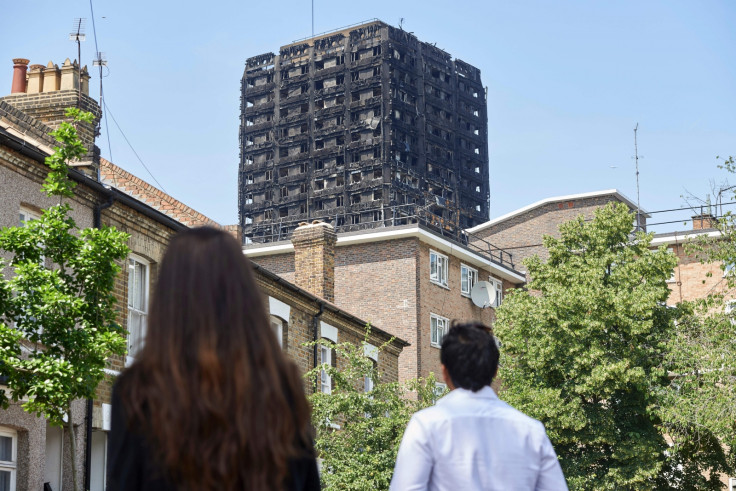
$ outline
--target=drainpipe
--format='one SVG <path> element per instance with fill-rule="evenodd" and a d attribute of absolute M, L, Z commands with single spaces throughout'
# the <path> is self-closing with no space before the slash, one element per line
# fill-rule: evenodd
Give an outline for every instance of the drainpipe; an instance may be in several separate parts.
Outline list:
<path fill-rule="evenodd" d="M 319 339 L 320 323 L 320 319 L 324 311 L 324 303 L 319 301 L 319 309 L 318 313 L 314 316 L 313 323 L 313 339 L 314 343 L 313 350 L 313 366 L 315 369 L 318 365 L 318 347 L 316 343 Z M 315 378 L 314 385 L 314 391 L 317 392 L 317 382 Z"/>
<path fill-rule="evenodd" d="M 91 446 L 92 430 L 93 408 L 93 399 L 89 398 L 86 402 L 86 428 L 85 432 L 86 436 L 85 457 L 84 490 L 89 490 L 91 486 Z M 93 228 L 101 229 L 101 211 L 112 206 L 115 200 L 113 195 L 109 193 L 107 202 L 96 204 L 93 210 Z"/>

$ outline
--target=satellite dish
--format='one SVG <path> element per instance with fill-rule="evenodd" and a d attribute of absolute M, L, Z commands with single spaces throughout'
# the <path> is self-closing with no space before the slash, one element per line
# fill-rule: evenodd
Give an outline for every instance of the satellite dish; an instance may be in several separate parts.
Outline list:
<path fill-rule="evenodd" d="M 496 288 L 491 282 L 481 281 L 475 284 L 471 290 L 471 299 L 474 304 L 475 305 L 481 308 L 496 307 L 495 303 L 496 299 Z"/>

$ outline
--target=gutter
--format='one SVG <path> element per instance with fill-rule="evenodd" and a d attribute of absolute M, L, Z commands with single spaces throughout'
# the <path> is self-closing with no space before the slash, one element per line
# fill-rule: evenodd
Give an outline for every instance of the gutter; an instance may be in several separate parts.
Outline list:
<path fill-rule="evenodd" d="M 320 318 L 324 312 L 324 308 L 325 304 L 321 302 L 319 304 L 319 309 L 318 313 L 314 316 L 313 321 L 313 343 L 314 341 L 313 350 L 313 368 L 317 369 L 318 363 L 318 349 L 317 342 L 319 338 L 320 324 Z M 317 381 L 315 376 L 313 390 L 317 393 Z"/>
<path fill-rule="evenodd" d="M 108 197 L 113 197 L 115 201 L 119 202 L 162 224 L 163 225 L 176 231 L 180 231 L 188 229 L 189 227 L 117 189 L 102 184 L 74 169 L 70 168 L 68 174 L 72 180 Z M 36 161 L 45 165 L 45 158 L 49 155 L 35 147 L 27 145 L 25 141 L 21 140 L 5 130 L 4 128 L 0 127 L 0 142 L 12 149 Z"/>
<path fill-rule="evenodd" d="M 85 450 L 84 490 L 88 490 L 91 486 L 91 455 L 92 451 L 91 444 L 93 425 L 93 399 L 89 398 L 86 402 L 86 407 Z M 109 208 L 115 203 L 115 197 L 109 193 L 107 201 L 96 204 L 93 209 L 93 227 L 99 230 L 102 226 L 101 219 L 102 210 Z"/>

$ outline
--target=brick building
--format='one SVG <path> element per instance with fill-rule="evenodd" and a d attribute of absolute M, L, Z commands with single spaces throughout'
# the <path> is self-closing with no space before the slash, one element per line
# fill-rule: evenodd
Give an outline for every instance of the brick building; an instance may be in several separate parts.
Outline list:
<path fill-rule="evenodd" d="M 287 239 L 299 221 L 317 219 L 329 221 L 341 232 L 394 225 L 398 221 L 421 214 L 429 215 L 444 228 L 456 231 L 482 223 L 489 215 L 489 184 L 486 97 L 478 69 L 404 31 L 377 20 L 282 46 L 278 54 L 268 53 L 248 58 L 242 81 L 240 137 L 239 204 L 240 224 L 248 241 L 265 242 Z"/>
<path fill-rule="evenodd" d="M 410 343 L 399 357 L 399 381 L 440 372 L 439 343 L 451 320 L 478 320 L 492 325 L 495 317 L 495 308 L 482 308 L 475 306 L 469 297 L 470 290 L 477 281 L 489 281 L 499 288 L 498 303 L 502 300 L 504 290 L 524 284 L 524 276 L 515 269 L 511 256 L 501 251 L 468 246 L 442 236 L 432 229 L 419 224 L 336 234 L 334 239 L 324 239 L 321 248 L 335 258 L 323 261 L 302 254 L 302 236 L 295 234 L 291 241 L 244 245 L 244 252 L 252 261 L 290 281 L 299 281 L 299 271 L 304 260 L 315 264 L 312 277 L 329 278 L 331 268 L 319 266 L 334 261 L 334 303 Z"/>
<path fill-rule="evenodd" d="M 666 246 L 669 251 L 677 256 L 678 262 L 668 282 L 671 292 L 667 304 L 674 305 L 682 301 L 690 301 L 704 298 L 713 293 L 726 295 L 727 299 L 735 296 L 728 286 L 727 276 L 732 274 L 733 268 L 728 266 L 723 270 L 721 262 L 705 263 L 699 260 L 693 252 L 687 249 L 688 243 L 695 241 L 702 237 L 716 238 L 721 237 L 720 231 L 715 227 L 716 218 L 709 214 L 692 216 L 692 229 L 687 231 L 678 231 L 656 234 L 650 244 L 654 247 Z"/>
<path fill-rule="evenodd" d="M 110 423 L 110 396 L 113 379 L 131 360 L 144 338 L 148 305 L 148 294 L 157 277 L 157 266 L 172 235 L 186 227 L 218 224 L 140 179 L 100 157 L 94 143 L 94 127 L 87 133 L 81 132 L 84 142 L 89 147 L 90 166 L 70 170 L 70 176 L 78 184 L 71 202 L 73 218 L 80 227 L 111 225 L 130 234 L 130 254 L 116 283 L 114 292 L 120 312 L 119 322 L 129 331 L 129 356 L 110 359 L 106 372 L 109 376 L 98 388 L 97 397 L 90 401 L 76 401 L 72 418 L 76 426 L 77 460 L 80 478 L 84 477 L 85 489 L 104 490 L 106 442 Z M 77 105 L 68 98 L 77 96 L 99 116 L 99 109 L 87 95 L 85 83 L 66 91 L 62 83 L 45 85 L 40 97 L 33 89 L 34 68 L 27 74 L 27 60 L 16 59 L 12 95 L 0 99 L 0 227 L 13 226 L 39 216 L 40 210 L 55 203 L 39 190 L 47 171 L 44 160 L 56 144 L 48 133 L 62 121 L 65 107 Z M 337 341 L 362 342 L 365 321 L 257 266 L 255 274 L 271 316 L 271 322 L 285 349 L 304 371 L 315 366 L 316 352 L 301 345 L 319 335 Z M 39 490 L 48 482 L 52 490 L 71 489 L 71 455 L 65 430 L 49 426 L 44 419 L 25 413 L 19 404 L 11 404 L 7 410 L 0 410 L 0 440 L 12 448 L 12 460 L 0 462 L 0 478 L 7 478 L 11 490 Z M 376 328 L 372 332 L 365 349 L 366 355 L 374 359 L 387 381 L 398 378 L 398 355 L 406 343 L 397 339 L 379 354 L 376 348 L 390 339 L 388 334 Z M 239 237 L 238 227 L 224 227 Z M 45 115 L 42 122 L 28 113 Z M 339 367 L 342 361 L 333 357 L 331 361 Z"/>
<path fill-rule="evenodd" d="M 515 264 L 523 269 L 522 260 L 535 254 L 545 260 L 548 254 L 541 241 L 544 235 L 559 237 L 559 226 L 581 215 L 588 219 L 592 219 L 594 210 L 611 202 L 622 202 L 635 212 L 638 208 L 636 203 L 615 189 L 547 198 L 521 208 L 471 228 L 467 230 L 470 244 L 474 244 L 482 240 L 513 255 Z M 646 219 L 650 217 L 644 210 L 640 210 L 639 221 L 642 229 L 646 230 Z"/>

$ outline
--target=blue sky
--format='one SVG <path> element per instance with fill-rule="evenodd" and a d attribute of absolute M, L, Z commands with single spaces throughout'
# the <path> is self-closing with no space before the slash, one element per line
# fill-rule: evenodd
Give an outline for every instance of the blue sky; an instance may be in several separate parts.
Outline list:
<path fill-rule="evenodd" d="M 614 188 L 636 200 L 636 186 L 633 153 L 633 127 L 639 124 L 641 206 L 650 211 L 684 206 L 683 194 L 705 195 L 729 177 L 716 168 L 716 156 L 736 155 L 736 3 L 730 0 L 548 1 L 436 1 L 377 0 L 357 1 L 314 0 L 316 34 L 375 17 L 396 26 L 403 17 L 403 28 L 481 69 L 483 83 L 488 87 L 491 218 L 547 197 Z M 215 0 L 196 2 L 93 0 L 98 44 L 109 62 L 103 82 L 109 109 L 141 158 L 168 193 L 223 224 L 237 222 L 237 184 L 240 81 L 246 57 L 270 51 L 311 33 L 311 1 L 260 2 Z M 76 45 L 67 39 L 75 17 L 87 17 L 87 38 L 82 47 L 82 62 L 91 66 L 95 51 L 89 0 L 5 2 L 0 40 L 0 94 L 10 93 L 13 57 L 24 57 L 41 64 L 76 57 Z M 153 182 L 108 116 L 111 146 L 109 150 L 105 128 L 98 142 L 103 156 L 142 178 Z M 99 77 L 93 72 L 91 95 L 98 97 Z"/>

